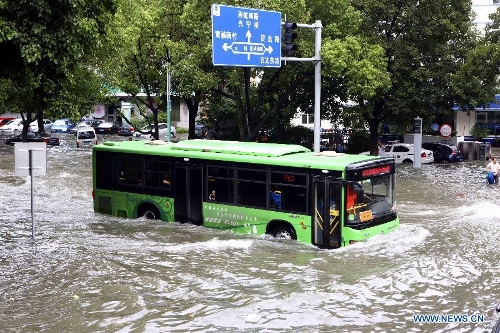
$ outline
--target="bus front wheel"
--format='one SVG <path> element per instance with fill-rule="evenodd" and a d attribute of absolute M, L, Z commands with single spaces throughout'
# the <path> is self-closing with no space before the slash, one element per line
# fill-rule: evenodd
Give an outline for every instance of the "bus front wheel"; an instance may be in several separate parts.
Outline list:
<path fill-rule="evenodd" d="M 277 238 L 278 239 L 289 239 L 296 240 L 297 238 L 296 234 L 292 227 L 288 226 L 289 225 L 280 224 L 274 228 L 272 233 L 273 237 Z"/>
<path fill-rule="evenodd" d="M 142 206 L 138 211 L 138 217 L 144 217 L 151 220 L 160 219 L 160 213 L 158 209 L 154 206 L 150 205 L 145 205 L 147 206 Z"/>

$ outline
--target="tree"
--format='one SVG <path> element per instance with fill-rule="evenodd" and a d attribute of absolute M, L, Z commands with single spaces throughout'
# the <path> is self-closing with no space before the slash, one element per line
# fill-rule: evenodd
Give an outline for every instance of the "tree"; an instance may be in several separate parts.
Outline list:
<path fill-rule="evenodd" d="M 500 14 L 498 11 L 488 17 L 493 22 L 485 27 L 485 34 L 478 42 L 475 48 L 469 51 L 466 58 L 453 78 L 456 89 L 455 103 L 464 111 L 471 111 L 477 108 L 487 107 L 489 103 L 495 101 L 495 95 L 498 91 L 499 82 L 500 54 L 500 49 L 497 47 L 500 40 L 500 31 L 497 30 L 500 26 Z"/>
<path fill-rule="evenodd" d="M 470 18 L 472 14 L 470 1 L 466 0 L 453 1 L 411 0 L 392 1 L 388 0 L 364 0 L 354 3 L 355 8 L 362 14 L 359 26 L 359 36 L 352 41 L 350 48 L 346 49 L 335 47 L 336 41 L 326 47 L 327 58 L 331 59 L 326 70 L 333 76 L 342 74 L 347 78 L 348 94 L 351 99 L 358 102 L 362 115 L 369 125 L 371 146 L 370 150 L 372 154 L 377 155 L 378 130 L 381 123 L 390 119 L 412 118 L 418 115 L 430 117 L 438 111 L 449 111 L 456 100 L 458 88 L 454 77 L 467 57 L 469 51 L 474 48 L 477 36 L 472 26 Z M 357 67 L 352 70 L 346 66 L 335 64 L 335 58 L 331 54 L 344 59 L 348 56 L 360 57 Z M 370 59 L 369 64 L 376 64 L 371 68 L 364 65 L 363 59 Z M 374 85 L 374 79 L 378 78 L 381 82 Z M 339 67 L 344 70 L 335 72 Z"/>
<path fill-rule="evenodd" d="M 91 0 L 83 2 L 68 0 L 55 2 L 44 0 L 35 0 L 28 3 L 10 0 L 5 0 L 0 7 L 0 78 L 0 87 L 8 87 L 7 94 L 3 88 L 3 105 L 13 111 L 21 113 L 24 123 L 23 135 L 25 139 L 29 123 L 38 118 L 43 118 L 43 113 L 47 110 L 55 110 L 62 105 L 68 104 L 68 98 L 74 97 L 75 89 L 80 85 L 82 77 L 88 79 L 89 75 L 95 75 L 95 67 L 91 66 L 95 50 L 99 47 L 106 32 L 106 23 L 110 21 L 115 11 L 115 4 L 113 0 Z M 76 96 L 82 96 L 80 92 L 76 92 Z"/>

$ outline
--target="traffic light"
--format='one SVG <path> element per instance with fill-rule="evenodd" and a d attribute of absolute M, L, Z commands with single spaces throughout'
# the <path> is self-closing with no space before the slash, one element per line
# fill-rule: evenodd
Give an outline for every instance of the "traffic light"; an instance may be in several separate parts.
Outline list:
<path fill-rule="evenodd" d="M 296 39 L 298 35 L 295 31 L 297 28 L 297 24 L 294 22 L 290 22 L 286 21 L 284 25 L 285 34 L 284 35 L 285 46 L 284 50 L 285 52 L 285 56 L 288 56 L 292 54 L 298 49 L 297 45 L 294 44 L 294 40 Z"/>
<path fill-rule="evenodd" d="M 422 118 L 416 117 L 418 118 L 414 118 L 414 134 L 422 134 Z"/>

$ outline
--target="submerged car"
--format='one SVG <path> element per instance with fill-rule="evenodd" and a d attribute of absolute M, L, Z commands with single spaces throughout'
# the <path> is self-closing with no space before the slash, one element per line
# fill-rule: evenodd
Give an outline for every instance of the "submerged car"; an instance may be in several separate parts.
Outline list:
<path fill-rule="evenodd" d="M 66 133 L 71 132 L 69 131 L 77 125 L 69 118 L 65 118 L 63 119 L 59 119 L 54 122 L 52 126 L 51 131 L 53 133 Z"/>
<path fill-rule="evenodd" d="M 52 127 L 53 123 L 51 120 L 47 119 L 43 119 L 43 124 L 45 133 L 46 132 L 50 132 L 50 131 Z M 30 123 L 30 127 L 29 130 L 34 133 L 39 132 L 38 123 L 38 121 L 33 121 L 35 122 Z"/>
<path fill-rule="evenodd" d="M 10 121 L 16 119 L 15 117 L 0 117 L 0 127 L 1 127 Z"/>
<path fill-rule="evenodd" d="M 0 132 L 8 134 L 17 133 L 22 131 L 23 129 L 23 120 L 18 118 L 11 120 L 5 124 L 1 127 L 0 128 Z"/>
<path fill-rule="evenodd" d="M 414 163 L 414 145 L 405 143 L 397 143 L 399 144 L 386 145 L 384 149 L 383 156 L 395 158 L 394 159 L 396 163 Z M 420 151 L 421 163 L 434 163 L 434 158 L 433 153 L 431 150 L 423 149 Z"/>
<path fill-rule="evenodd" d="M 167 123 L 158 123 L 158 136 L 160 140 L 165 140 L 167 136 L 168 132 L 168 127 Z M 170 127 L 171 136 L 174 137 L 176 136 L 176 128 L 173 126 Z M 150 127 L 153 128 L 153 127 L 154 126 Z"/>
<path fill-rule="evenodd" d="M 44 142 L 48 145 L 51 145 L 56 146 L 60 145 L 60 139 L 57 137 L 53 137 L 49 135 L 45 135 L 43 136 L 37 132 L 38 133 L 28 132 L 27 134 L 27 138 L 26 142 Z M 13 145 L 17 142 L 23 142 L 22 134 L 19 134 L 5 139 L 5 144 Z"/>
<path fill-rule="evenodd" d="M 95 128 L 96 132 L 100 134 L 110 134 L 117 133 L 118 131 L 119 126 L 118 123 L 114 122 L 102 122 Z"/>
<path fill-rule="evenodd" d="M 195 139 L 207 139 L 208 133 L 208 132 L 204 126 L 205 125 L 195 125 L 195 132 L 194 130 Z"/>
<path fill-rule="evenodd" d="M 459 162 L 463 162 L 464 158 L 461 151 L 455 146 L 437 142 L 426 142 L 422 144 L 422 148 L 427 149 L 433 151 L 434 155 L 434 161 L 438 163 L 442 162 L 444 163 Z"/>
<path fill-rule="evenodd" d="M 125 136 L 133 136 L 135 132 L 135 128 L 131 125 L 125 124 L 118 128 L 118 135 Z"/>
<path fill-rule="evenodd" d="M 94 127 L 79 127 L 77 132 L 76 135 L 76 144 L 77 148 L 88 147 L 90 147 L 97 144 L 97 138 Z"/>

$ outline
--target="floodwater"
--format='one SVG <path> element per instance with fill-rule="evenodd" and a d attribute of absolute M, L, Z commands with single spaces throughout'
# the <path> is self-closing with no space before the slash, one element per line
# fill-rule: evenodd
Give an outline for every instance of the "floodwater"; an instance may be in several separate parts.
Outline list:
<path fill-rule="evenodd" d="M 397 207 L 401 223 L 399 231 L 337 250 L 323 250 L 303 244 L 235 234 L 195 226 L 118 218 L 94 213 L 92 205 L 91 150 L 76 150 L 72 137 L 67 135 L 60 147 L 49 147 L 47 151 L 47 175 L 34 177 L 35 237 L 32 241 L 29 177 L 14 177 L 14 148 L 0 144 L 0 188 L 3 194 L 0 206 L 0 332 L 358 332 L 489 332 L 497 319 L 494 308 L 500 302 L 498 245 L 500 241 L 500 186 L 487 186 L 484 177 L 484 160 L 444 165 L 424 165 L 418 171 L 409 166 L 397 166 Z M 461 315 L 462 320 L 442 320 L 438 323 L 415 323 L 413 315 Z"/>

